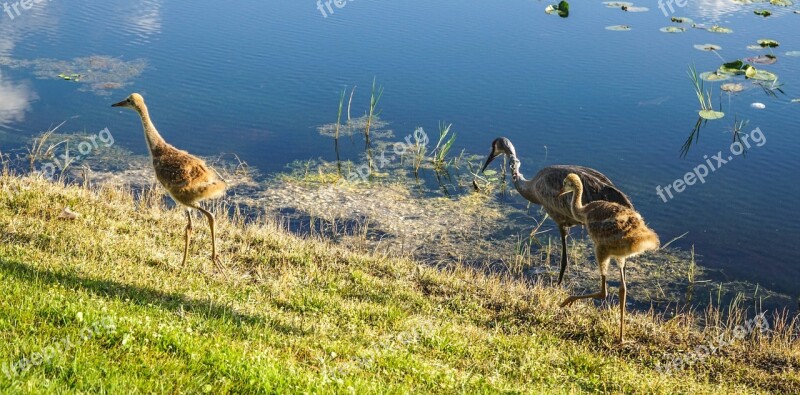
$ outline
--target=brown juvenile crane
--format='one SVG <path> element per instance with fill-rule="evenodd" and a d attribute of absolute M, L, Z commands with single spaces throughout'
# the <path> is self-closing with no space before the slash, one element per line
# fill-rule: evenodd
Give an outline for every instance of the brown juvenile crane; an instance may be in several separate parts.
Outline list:
<path fill-rule="evenodd" d="M 156 177 L 175 201 L 186 207 L 187 225 L 185 231 L 185 243 L 181 269 L 186 265 L 190 235 L 192 230 L 192 222 L 191 209 L 197 209 L 207 217 L 210 229 L 212 244 L 212 252 L 211 259 L 221 271 L 223 268 L 216 251 L 215 224 L 215 219 L 213 214 L 198 204 L 204 200 L 220 198 L 225 194 L 227 184 L 221 177 L 201 159 L 192 155 L 169 144 L 162 138 L 151 120 L 143 97 L 135 92 L 122 101 L 111 106 L 134 109 L 139 115 L 143 126 L 146 142 L 152 158 Z"/>
<path fill-rule="evenodd" d="M 597 293 L 569 296 L 560 306 L 565 307 L 579 299 L 594 298 L 604 299 L 607 295 L 606 278 L 611 258 L 616 258 L 620 272 L 620 283 L 619 294 L 620 314 L 619 343 L 624 342 L 624 324 L 626 304 L 626 282 L 625 271 L 626 259 L 647 251 L 659 248 L 660 243 L 657 234 L 647 226 L 639 213 L 632 209 L 616 203 L 604 201 L 597 201 L 582 205 L 580 196 L 583 192 L 583 186 L 580 177 L 576 174 L 569 174 L 564 180 L 561 195 L 573 193 L 571 206 L 574 216 L 579 219 L 586 227 L 595 247 L 595 256 L 598 263 L 601 275 L 601 290 Z"/>
<path fill-rule="evenodd" d="M 481 171 L 483 172 L 496 157 L 504 154 L 509 157 L 511 170 L 512 180 L 516 190 L 526 199 L 534 204 L 541 205 L 549 217 L 555 221 L 559 229 L 562 249 L 561 254 L 561 263 L 558 284 L 561 284 L 568 261 L 566 238 L 570 227 L 583 223 L 573 215 L 570 206 L 570 200 L 566 197 L 559 196 L 563 181 L 568 174 L 573 173 L 578 175 L 586 187 L 582 197 L 584 203 L 601 200 L 615 202 L 632 209 L 633 205 L 625 194 L 615 187 L 607 177 L 598 171 L 587 167 L 568 165 L 557 165 L 546 167 L 540 170 L 532 180 L 526 180 L 520 172 L 520 162 L 516 154 L 514 146 L 506 137 L 494 139 L 492 149 L 486 162 Z"/>

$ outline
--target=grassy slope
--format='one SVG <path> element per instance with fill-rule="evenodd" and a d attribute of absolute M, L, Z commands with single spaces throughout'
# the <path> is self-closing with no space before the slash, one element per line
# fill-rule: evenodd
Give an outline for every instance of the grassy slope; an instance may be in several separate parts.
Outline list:
<path fill-rule="evenodd" d="M 630 346 L 613 345 L 618 316 L 614 311 L 583 302 L 565 311 L 557 307 L 565 291 L 484 274 L 465 268 L 436 269 L 414 262 L 353 252 L 319 241 L 298 239 L 268 224 L 244 225 L 220 218 L 220 248 L 230 269 L 227 278 L 215 272 L 208 259 L 208 227 L 197 217 L 189 267 L 181 272 L 174 267 L 180 260 L 184 219 L 182 211 L 163 208 L 157 195 L 134 200 L 131 193 L 109 187 L 93 191 L 74 187 L 66 188 L 27 178 L 1 177 L 0 190 L 0 365 L 15 361 L 69 338 L 72 346 L 56 351 L 52 358 L 10 379 L 0 373 L 0 392 L 121 392 L 244 392 L 248 393 L 327 392 L 387 393 L 430 392 L 558 392 L 727 393 L 772 391 L 789 393 L 800 391 L 800 347 L 795 343 L 755 339 L 733 345 L 676 375 L 661 375 L 653 368 L 665 351 L 678 352 L 700 345 L 703 335 L 678 319 L 665 323 L 647 314 L 630 314 Z M 81 340 L 81 331 L 96 322 L 113 322 L 113 327 Z M 65 205 L 82 214 L 77 221 L 56 219 Z"/>

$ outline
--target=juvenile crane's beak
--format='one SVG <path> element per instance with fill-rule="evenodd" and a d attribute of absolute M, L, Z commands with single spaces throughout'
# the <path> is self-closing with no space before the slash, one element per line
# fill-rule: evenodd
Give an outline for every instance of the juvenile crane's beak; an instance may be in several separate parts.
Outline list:
<path fill-rule="evenodd" d="M 568 194 L 573 191 L 567 189 L 564 187 L 562 187 L 559 192 L 558 197 L 560 197 Z"/>
<path fill-rule="evenodd" d="M 127 99 L 122 101 L 111 105 L 111 107 L 125 107 L 127 103 Z"/>

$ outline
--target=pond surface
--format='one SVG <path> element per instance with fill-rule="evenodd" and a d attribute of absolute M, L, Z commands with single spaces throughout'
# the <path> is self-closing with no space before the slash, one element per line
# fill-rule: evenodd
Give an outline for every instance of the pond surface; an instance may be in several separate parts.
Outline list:
<path fill-rule="evenodd" d="M 671 22 L 655 4 L 635 4 L 651 10 L 633 13 L 607 7 L 599 1 L 575 2 L 567 19 L 545 13 L 546 2 L 511 0 L 499 2 L 464 0 L 349 1 L 342 8 L 318 9 L 314 1 L 265 0 L 168 2 L 155 0 L 108 2 L 58 0 L 0 13 L 0 151 L 23 147 L 33 136 L 66 120 L 65 130 L 96 133 L 108 127 L 117 145 L 138 154 L 146 153 L 140 125 L 133 114 L 108 107 L 136 90 L 146 96 L 154 121 L 168 142 L 202 156 L 234 153 L 265 175 L 285 171 L 287 162 L 317 158 L 335 160 L 332 138 L 320 136 L 317 127 L 335 121 L 341 91 L 357 86 L 353 100 L 353 117 L 364 115 L 374 77 L 386 89 L 378 107 L 398 140 L 422 126 L 431 135 L 441 120 L 452 124 L 457 138 L 452 152 L 487 154 L 492 140 L 501 135 L 512 139 L 521 158 L 523 173 L 529 177 L 548 164 L 582 164 L 602 171 L 631 196 L 635 204 L 664 242 L 689 232 L 674 244 L 687 250 L 693 245 L 701 263 L 725 279 L 749 281 L 797 297 L 800 280 L 800 251 L 792 244 L 800 233 L 800 222 L 788 199 L 800 195 L 797 179 L 800 145 L 798 126 L 800 87 L 800 57 L 784 55 L 800 49 L 800 6 L 779 7 L 768 4 L 741 5 L 728 1 L 691 1 L 668 16 L 691 18 L 697 25 L 730 27 L 732 34 L 722 34 Z M 686 71 L 693 64 L 699 72 L 716 70 L 723 62 L 766 54 L 777 55 L 776 64 L 755 66 L 778 75 L 781 91 L 774 96 L 740 76 L 735 79 L 745 91 L 731 95 L 720 91 L 720 82 L 706 83 L 716 110 L 721 103 L 725 118 L 702 125 L 700 137 L 683 158 L 680 149 L 696 125 L 700 107 Z M 728 163 L 669 199 L 656 192 L 719 153 Z M 735 119 L 750 121 L 741 130 L 755 140 L 745 157 L 729 155 Z M 342 140 L 344 156 L 355 160 L 364 143 L 359 138 Z M 779 48 L 747 49 L 761 38 L 778 40 Z M 693 45 L 710 43 L 723 47 L 715 53 L 697 50 Z M 664 33 L 658 29 L 671 26 L 686 28 L 684 33 Z M 766 18 L 753 14 L 756 9 L 769 9 L 773 14 Z M 606 30 L 611 25 L 630 25 L 630 31 Z M 523 208 L 525 202 L 517 196 L 512 202 Z M 764 103 L 764 110 L 751 107 L 754 102 Z"/>

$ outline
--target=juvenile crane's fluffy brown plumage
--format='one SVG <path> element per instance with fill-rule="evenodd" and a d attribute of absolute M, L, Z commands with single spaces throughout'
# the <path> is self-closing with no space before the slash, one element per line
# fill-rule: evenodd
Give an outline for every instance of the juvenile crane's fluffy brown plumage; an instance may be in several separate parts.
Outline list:
<path fill-rule="evenodd" d="M 620 324 L 619 341 L 624 342 L 624 325 L 626 294 L 626 286 L 625 269 L 626 259 L 646 251 L 658 249 L 660 243 L 657 234 L 646 225 L 640 214 L 631 208 L 616 203 L 604 201 L 597 201 L 582 205 L 580 196 L 584 190 L 580 177 L 575 174 L 569 174 L 564 180 L 560 195 L 564 195 L 573 192 L 571 208 L 573 215 L 585 225 L 595 247 L 595 254 L 601 273 L 601 292 L 591 294 L 570 296 L 560 306 L 565 307 L 576 300 L 588 298 L 603 298 L 607 297 L 606 280 L 611 257 L 616 259 L 620 269 L 620 287 L 619 291 L 620 315 Z"/>
<path fill-rule="evenodd" d="M 142 96 L 134 92 L 127 99 L 112 105 L 114 107 L 122 107 L 134 109 L 140 116 L 143 125 L 146 141 L 153 160 L 153 166 L 157 179 L 177 202 L 187 207 L 187 222 L 184 251 L 181 267 L 185 265 L 187 258 L 189 240 L 192 228 L 191 208 L 201 211 L 208 219 L 212 240 L 212 260 L 221 267 L 216 251 L 215 222 L 213 214 L 200 206 L 200 202 L 209 199 L 221 198 L 225 193 L 227 185 L 215 171 L 207 166 L 204 161 L 167 143 L 161 136 L 151 121 L 147 107 Z"/>

